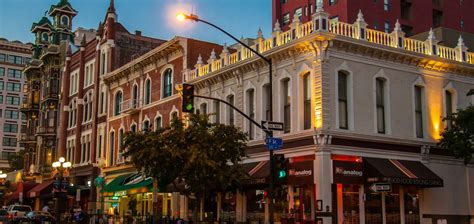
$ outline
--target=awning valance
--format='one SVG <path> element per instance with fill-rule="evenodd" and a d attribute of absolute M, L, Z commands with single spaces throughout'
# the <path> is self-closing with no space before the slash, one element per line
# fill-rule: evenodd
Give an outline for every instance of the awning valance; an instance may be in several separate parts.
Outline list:
<path fill-rule="evenodd" d="M 263 162 L 259 162 L 243 164 L 243 169 L 247 172 L 249 176 L 248 178 L 243 180 L 243 185 L 247 186 L 252 185 L 252 186 L 259 185 L 264 185 L 268 184 L 268 179 L 270 172 L 269 167 L 270 165 L 268 161 L 261 161 Z"/>
<path fill-rule="evenodd" d="M 443 187 L 443 180 L 432 171 L 420 162 L 416 161 L 411 161 L 390 159 L 370 158 L 364 158 L 363 159 L 365 166 L 364 168 L 365 172 L 365 176 L 368 183 L 381 182 L 404 185 L 413 185 L 423 187 Z"/>
<path fill-rule="evenodd" d="M 127 194 L 142 193 L 144 192 L 140 191 L 135 191 L 135 189 L 147 188 L 144 190 L 151 191 L 153 183 L 153 179 L 150 177 L 146 177 L 142 174 L 138 173 L 132 173 L 134 174 L 130 174 L 122 175 L 117 177 L 108 184 L 103 187 L 102 192 L 107 193 L 112 193 L 112 197 L 114 192 L 120 192 L 127 191 Z"/>
<path fill-rule="evenodd" d="M 50 194 L 51 194 L 52 190 L 52 185 L 54 180 L 46 180 L 39 184 L 35 186 L 35 187 L 28 191 L 27 196 L 29 198 L 40 197 L 41 195 Z"/>

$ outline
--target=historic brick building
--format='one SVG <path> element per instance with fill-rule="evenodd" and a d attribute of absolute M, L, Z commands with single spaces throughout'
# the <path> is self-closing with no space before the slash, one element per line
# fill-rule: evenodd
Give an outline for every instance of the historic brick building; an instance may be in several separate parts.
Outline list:
<path fill-rule="evenodd" d="M 107 103 L 109 96 L 102 78 L 112 71 L 137 58 L 143 54 L 165 42 L 163 40 L 142 36 L 140 31 L 131 34 L 118 20 L 113 0 L 111 0 L 104 19 L 99 25 L 95 39 L 87 40 L 86 35 L 79 37 L 81 41 L 74 52 L 68 51 L 62 77 L 62 95 L 61 102 L 62 108 L 60 117 L 59 130 L 63 130 L 58 134 L 59 156 L 65 157 L 67 161 L 72 162 L 73 166 L 70 172 L 71 182 L 76 188 L 81 189 L 81 204 L 84 209 L 95 210 L 96 193 L 94 181 L 99 174 L 103 156 L 101 155 L 104 150 L 107 139 L 106 131 Z"/>
<path fill-rule="evenodd" d="M 272 0 L 272 25 L 278 21 L 283 32 L 291 28 L 289 26 L 294 19 L 295 14 L 303 22 L 310 21 L 312 15 L 315 11 L 317 2 L 322 2 L 325 9 L 331 16 L 331 21 L 339 21 L 348 23 L 352 23 L 356 20 L 359 9 L 365 14 L 365 21 L 370 24 L 370 28 L 381 31 L 391 32 L 397 20 L 399 20 L 403 31 L 409 36 L 430 30 L 430 28 L 443 27 L 468 33 L 474 33 L 474 17 L 471 16 L 474 5 L 474 1 L 440 0 L 361 0 L 356 1 L 350 0 Z"/>
<path fill-rule="evenodd" d="M 109 73 L 102 78 L 107 87 L 107 95 L 111 96 L 107 100 L 107 141 L 104 145 L 105 150 L 100 153 L 100 157 L 105 160 L 102 172 L 106 182 L 102 191 L 105 198 L 106 210 L 114 209 L 111 205 L 116 205 L 121 217 L 129 210 L 129 201 L 137 201 L 136 212 L 142 214 L 152 213 L 152 183 L 150 179 L 142 176 L 132 165 L 126 163 L 125 159 L 122 155 L 124 149 L 122 145 L 124 134 L 129 131 L 134 132 L 140 131 L 155 130 L 160 127 L 168 125 L 174 116 L 184 118 L 181 109 L 181 99 L 176 88 L 178 84 L 182 84 L 184 75 L 195 68 L 196 62 L 203 63 L 203 56 L 211 61 L 216 58 L 216 52 L 229 52 L 227 48 L 223 51 L 223 47 L 212 43 L 181 37 L 175 37 L 133 61 Z M 179 194 L 160 193 L 158 196 L 159 206 L 164 215 L 176 216 L 179 211 L 179 200 L 185 200 L 184 196 L 179 197 Z M 183 209 L 182 214 L 187 214 Z"/>

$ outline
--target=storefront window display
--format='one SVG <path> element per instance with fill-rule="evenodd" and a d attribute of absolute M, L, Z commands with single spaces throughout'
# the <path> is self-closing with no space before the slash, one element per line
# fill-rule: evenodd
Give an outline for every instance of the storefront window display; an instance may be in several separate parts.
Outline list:
<path fill-rule="evenodd" d="M 290 211 L 290 217 L 294 218 L 295 221 L 308 220 L 311 218 L 312 196 L 312 186 L 296 186 L 294 187 L 293 188 L 293 207 Z"/>
<path fill-rule="evenodd" d="M 383 223 L 382 210 L 383 209 L 382 204 L 382 195 L 381 193 L 377 193 L 371 192 L 366 186 L 365 193 L 366 191 L 365 212 L 365 220 L 366 224 L 378 224 Z"/>
<path fill-rule="evenodd" d="M 263 222 L 265 217 L 265 210 L 266 198 L 265 191 L 263 190 L 250 189 L 246 191 L 246 197 L 247 205 L 246 203 L 247 211 L 247 217 L 248 221 L 259 221 Z"/>
<path fill-rule="evenodd" d="M 359 201 L 359 190 L 360 186 L 358 185 L 342 185 L 342 197 L 343 219 L 343 223 L 348 224 L 359 224 L 360 222 Z"/>
<path fill-rule="evenodd" d="M 275 210 L 275 221 L 278 222 L 289 219 L 291 217 L 288 210 L 289 210 L 288 186 L 281 186 L 281 187 L 275 189 L 275 202 L 274 206 Z"/>
<path fill-rule="evenodd" d="M 385 204 L 386 220 L 386 224 L 397 224 L 401 223 L 400 218 L 400 202 L 399 187 L 397 186 L 392 186 L 392 191 L 390 192 L 386 192 L 385 195 Z"/>
<path fill-rule="evenodd" d="M 405 224 L 420 224 L 419 203 L 419 198 L 418 189 L 413 187 L 409 187 L 404 189 L 404 199 L 405 219 Z"/>
<path fill-rule="evenodd" d="M 220 219 L 224 221 L 229 220 L 235 220 L 236 216 L 235 217 L 236 205 L 236 194 L 232 192 L 226 192 L 226 193 L 222 195 L 222 204 L 220 216 Z"/>

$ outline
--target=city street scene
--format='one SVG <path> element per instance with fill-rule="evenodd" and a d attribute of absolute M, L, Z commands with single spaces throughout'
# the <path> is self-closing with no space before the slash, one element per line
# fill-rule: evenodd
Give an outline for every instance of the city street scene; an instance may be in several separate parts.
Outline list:
<path fill-rule="evenodd" d="M 0 224 L 64 224 L 68 223 L 141 224 L 474 224 L 474 0 L 25 0 L 0 0 L 0 193 Z"/>

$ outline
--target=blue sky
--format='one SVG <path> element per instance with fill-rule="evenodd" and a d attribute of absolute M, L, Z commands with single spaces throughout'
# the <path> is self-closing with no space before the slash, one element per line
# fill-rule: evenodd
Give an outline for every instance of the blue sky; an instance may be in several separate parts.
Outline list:
<path fill-rule="evenodd" d="M 188 12 L 193 12 L 201 18 L 218 25 L 237 37 L 256 37 L 258 28 L 261 27 L 266 38 L 271 32 L 271 0 L 115 0 L 115 7 L 117 11 L 119 21 L 132 33 L 136 30 L 141 30 L 143 35 L 164 39 L 169 39 L 177 35 L 205 40 L 221 44 L 235 42 L 218 31 L 204 24 L 189 22 L 177 22 L 175 18 L 176 13 L 181 11 Z M 19 40 L 23 42 L 33 42 L 34 35 L 30 33 L 31 23 L 39 21 L 51 4 L 56 4 L 60 0 L 0 0 L 0 37 L 6 38 L 10 40 Z M 81 27 L 88 28 L 97 28 L 99 21 L 102 21 L 110 0 L 68 0 L 79 13 L 73 20 L 73 28 Z"/>

